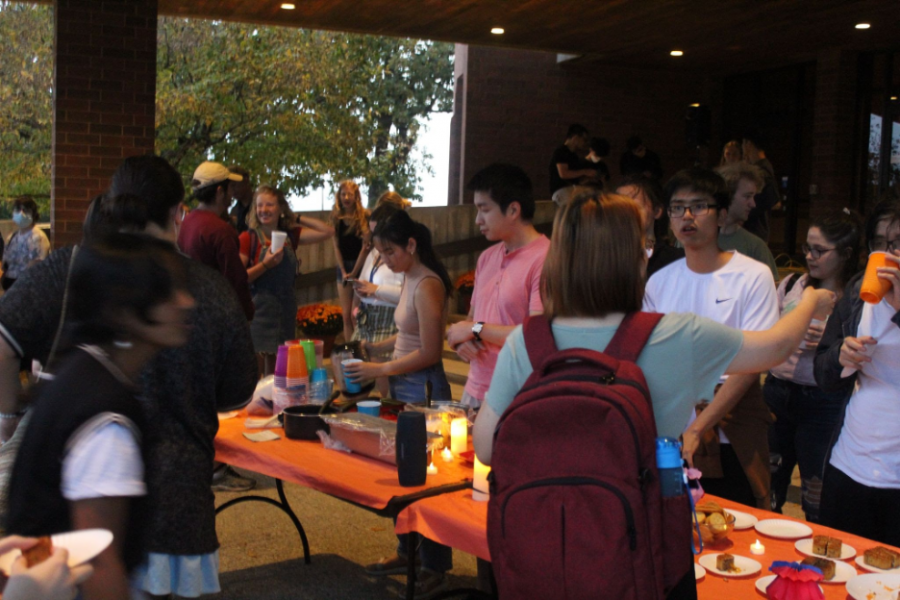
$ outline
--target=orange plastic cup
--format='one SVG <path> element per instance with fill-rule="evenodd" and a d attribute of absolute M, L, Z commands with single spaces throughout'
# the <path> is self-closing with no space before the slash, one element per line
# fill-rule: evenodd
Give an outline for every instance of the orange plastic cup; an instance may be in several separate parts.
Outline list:
<path fill-rule="evenodd" d="M 308 377 L 308 369 L 303 347 L 299 345 L 291 345 L 288 350 L 287 379 L 295 379 Z"/>
<path fill-rule="evenodd" d="M 860 291 L 860 298 L 864 301 L 871 304 L 878 304 L 888 292 L 890 292 L 892 285 L 889 281 L 878 277 L 877 272 L 877 268 L 886 266 L 887 259 L 887 253 L 883 251 L 875 251 L 870 254 L 866 268 Z"/>

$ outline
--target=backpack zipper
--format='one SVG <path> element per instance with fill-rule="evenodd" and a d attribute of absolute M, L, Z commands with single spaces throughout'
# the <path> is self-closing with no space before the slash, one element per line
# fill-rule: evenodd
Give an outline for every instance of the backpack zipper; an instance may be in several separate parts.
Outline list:
<path fill-rule="evenodd" d="M 571 476 L 567 477 L 550 478 L 529 482 L 511 490 L 503 501 L 501 509 L 501 532 L 505 538 L 505 517 L 507 504 L 513 496 L 520 492 L 540 487 L 559 486 L 577 486 L 590 485 L 601 487 L 614 494 L 619 500 L 625 513 L 630 547 L 632 551 L 637 550 L 637 538 L 633 512 L 629 502 L 620 489 L 599 479 L 579 476 Z"/>

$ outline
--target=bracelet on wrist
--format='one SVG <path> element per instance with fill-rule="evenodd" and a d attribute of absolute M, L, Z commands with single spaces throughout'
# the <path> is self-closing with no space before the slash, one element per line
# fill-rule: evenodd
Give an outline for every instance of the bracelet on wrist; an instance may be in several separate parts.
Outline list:
<path fill-rule="evenodd" d="M 0 412 L 0 419 L 18 419 L 25 415 L 26 410 L 21 410 L 13 413 L 4 413 Z"/>

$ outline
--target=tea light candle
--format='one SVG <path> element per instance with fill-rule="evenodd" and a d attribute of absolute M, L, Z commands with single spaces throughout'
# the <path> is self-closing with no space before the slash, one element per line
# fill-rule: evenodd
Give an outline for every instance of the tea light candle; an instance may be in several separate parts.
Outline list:
<path fill-rule="evenodd" d="M 458 418 L 451 421 L 451 451 L 453 455 L 458 455 L 463 452 L 467 451 L 467 430 L 468 424 L 466 418 Z"/>
<path fill-rule="evenodd" d="M 473 499 L 477 501 L 487 501 L 489 498 L 489 488 L 487 479 L 491 469 L 479 461 L 476 455 L 474 466 L 473 493 Z"/>
<path fill-rule="evenodd" d="M 435 475 L 439 472 L 438 471 L 437 467 L 432 462 L 427 468 L 427 475 Z"/>
<path fill-rule="evenodd" d="M 450 449 L 448 448 L 444 448 L 441 454 L 442 457 L 445 462 L 449 463 L 453 461 L 453 455 Z"/>
<path fill-rule="evenodd" d="M 750 550 L 751 554 L 756 555 L 761 555 L 765 553 L 765 546 L 759 542 L 757 538 L 756 542 L 750 545 Z"/>

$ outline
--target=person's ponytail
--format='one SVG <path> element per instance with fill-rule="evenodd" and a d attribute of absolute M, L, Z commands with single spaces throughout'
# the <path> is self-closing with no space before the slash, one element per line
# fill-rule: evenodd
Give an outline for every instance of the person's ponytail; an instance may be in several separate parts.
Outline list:
<path fill-rule="evenodd" d="M 431 232 L 428 227 L 421 223 L 414 221 L 414 238 L 417 244 L 417 253 L 422 264 L 438 275 L 444 285 L 446 293 L 448 297 L 452 296 L 453 288 L 451 279 L 445 267 L 434 251 Z"/>

